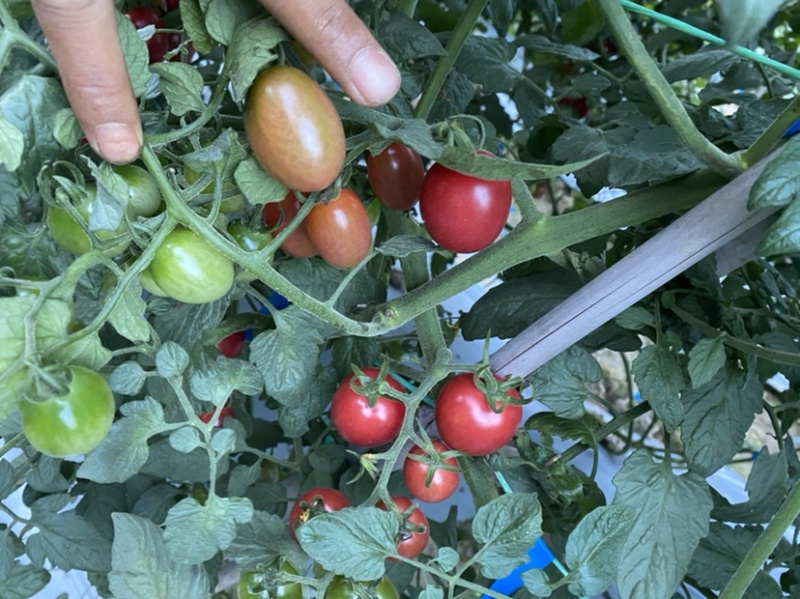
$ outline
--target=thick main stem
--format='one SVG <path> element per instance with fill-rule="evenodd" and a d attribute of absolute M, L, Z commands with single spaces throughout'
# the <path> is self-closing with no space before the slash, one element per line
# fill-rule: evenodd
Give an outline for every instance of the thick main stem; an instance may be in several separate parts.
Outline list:
<path fill-rule="evenodd" d="M 736 158 L 725 153 L 706 139 L 693 123 L 680 100 L 672 89 L 669 83 L 653 61 L 618 0 L 597 0 L 618 45 L 650 94 L 666 121 L 671 125 L 685 145 L 701 160 L 713 170 L 727 177 L 734 177 L 742 171 L 743 167 Z"/>

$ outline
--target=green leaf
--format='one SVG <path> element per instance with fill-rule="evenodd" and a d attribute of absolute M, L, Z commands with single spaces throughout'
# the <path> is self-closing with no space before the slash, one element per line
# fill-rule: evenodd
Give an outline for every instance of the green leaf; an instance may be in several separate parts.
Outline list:
<path fill-rule="evenodd" d="M 174 449 L 182 453 L 190 453 L 199 447 L 204 446 L 204 442 L 200 438 L 198 430 L 191 426 L 184 426 L 172 432 L 169 437 L 169 443 Z"/>
<path fill-rule="evenodd" d="M 548 576 L 543 570 L 537 569 L 531 569 L 523 572 L 522 571 L 521 578 L 525 588 L 536 597 L 549 597 L 552 593 Z"/>
<path fill-rule="evenodd" d="M 203 506 L 191 497 L 184 499 L 170 509 L 166 519 L 166 527 L 164 535 L 164 542 L 168 553 L 176 563 L 189 564 L 200 564 L 214 557 L 218 551 L 227 549 L 236 537 L 236 526 L 250 521 L 253 516 L 253 506 L 248 498 L 224 498 L 211 494 Z"/>
<path fill-rule="evenodd" d="M 536 34 L 527 34 L 517 37 L 513 42 L 518 46 L 523 47 L 537 53 L 552 54 L 569 60 L 590 62 L 600 58 L 598 54 L 587 48 L 571 45 L 554 43 L 547 38 Z"/>
<path fill-rule="evenodd" d="M 210 0 L 205 7 L 205 26 L 210 36 L 223 45 L 230 45 L 238 28 L 253 17 L 264 13 L 264 9 L 256 3 L 245 0 Z"/>
<path fill-rule="evenodd" d="M 593 448 L 596 444 L 593 432 L 598 426 L 597 420 L 592 416 L 585 414 L 578 419 L 562 418 L 551 412 L 539 412 L 529 417 L 525 424 L 525 429 L 537 431 L 544 436 L 558 437 L 564 440 L 578 440 Z"/>
<path fill-rule="evenodd" d="M 5 599 L 28 599 L 34 596 L 47 585 L 50 580 L 50 574 L 44 569 L 28 564 L 24 565 L 16 561 L 13 534 L 8 528 L 0 533 L 0 595 Z"/>
<path fill-rule="evenodd" d="M 275 50 L 279 43 L 289 38 L 286 33 L 273 19 L 263 18 L 258 18 L 247 22 L 235 30 L 229 51 L 226 55 L 226 59 L 231 61 L 231 81 L 234 99 L 243 100 L 257 74 L 268 65 L 278 59 L 278 54 Z"/>
<path fill-rule="evenodd" d="M 158 527 L 148 520 L 124 513 L 116 513 L 112 515 L 115 532 L 112 550 L 112 570 L 108 575 L 110 588 L 116 599 L 152 599 L 156 597 L 175 599 L 203 599 L 208 596 L 210 581 L 204 568 L 200 565 L 177 564 L 171 561 L 162 538 L 162 534 Z"/>
<path fill-rule="evenodd" d="M 762 388 L 756 377 L 749 377 L 742 371 L 731 369 L 723 369 L 713 379 L 699 388 L 689 390 L 681 397 L 685 408 L 685 415 L 681 430 L 687 460 L 692 470 L 701 474 L 709 475 L 728 463 L 741 447 L 747 431 L 753 422 L 755 414 L 762 411 Z"/>
<path fill-rule="evenodd" d="M 176 451 L 169 443 L 168 439 L 163 439 L 150 444 L 146 463 L 140 469 L 141 474 L 163 479 L 180 480 L 186 482 L 207 483 L 210 476 L 209 454 L 206 449 L 197 449 L 187 454 Z M 229 459 L 220 459 L 217 464 L 217 476 L 224 476 L 229 465 Z"/>
<path fill-rule="evenodd" d="M 522 75 L 510 63 L 515 53 L 515 48 L 504 39 L 499 37 L 469 36 L 466 41 L 456 61 L 456 69 L 475 83 L 481 85 L 484 93 L 510 92 Z"/>
<path fill-rule="evenodd" d="M 149 453 L 148 439 L 153 435 L 170 430 L 176 426 L 164 423 L 163 407 L 156 401 L 149 397 L 143 400 L 124 403 L 120 408 L 123 417 L 114 422 L 110 431 L 97 448 L 88 455 L 78 469 L 78 476 L 99 483 L 125 482 L 139 471 L 148 459 Z"/>
<path fill-rule="evenodd" d="M 4 166 L 6 170 L 13 172 L 17 170 L 21 164 L 25 146 L 25 141 L 23 133 L 16 125 L 0 115 L 0 166 Z"/>
<path fill-rule="evenodd" d="M 247 157 L 247 153 L 239 138 L 238 134 L 231 129 L 225 129 L 213 142 L 193 152 L 184 154 L 182 158 L 185 165 L 199 173 L 210 173 L 224 179 L 230 177 L 235 171 L 240 163 Z"/>
<path fill-rule="evenodd" d="M 266 172 L 254 158 L 249 157 L 239 163 L 234 173 L 236 183 L 248 201 L 254 205 L 260 205 L 272 202 L 279 202 L 286 196 L 288 189 Z"/>
<path fill-rule="evenodd" d="M 279 423 L 287 438 L 296 438 L 301 436 L 309 430 L 308 422 L 322 415 L 328 406 L 340 379 L 334 369 L 326 367 L 318 366 L 312 376 L 302 388 L 297 389 L 297 395 L 303 399 L 299 401 L 292 400 L 291 405 L 282 405 L 278 407 Z"/>
<path fill-rule="evenodd" d="M 428 585 L 418 595 L 418 599 L 443 599 L 444 595 L 444 591 L 441 587 L 437 586 Z"/>
<path fill-rule="evenodd" d="M 462 333 L 466 340 L 484 339 L 489 332 L 494 336 L 501 338 L 510 338 L 515 336 L 580 288 L 580 282 L 577 276 L 567 271 L 557 270 L 509 280 L 488 290 L 461 319 Z"/>
<path fill-rule="evenodd" d="M 483 545 L 476 556 L 483 575 L 489 578 L 501 578 L 507 575 L 516 567 L 528 561 L 527 552 L 542 534 L 541 525 L 542 521 L 541 508 L 535 494 L 525 493 L 516 493 L 500 496 L 480 508 L 473 521 L 473 535 L 476 541 Z"/>
<path fill-rule="evenodd" d="M 456 550 L 450 547 L 439 547 L 436 560 L 438 564 L 444 572 L 451 572 L 455 569 L 460 561 L 460 556 Z"/>
<path fill-rule="evenodd" d="M 179 378 L 188 367 L 189 363 L 189 355 L 181 346 L 174 342 L 167 340 L 159 348 L 157 352 L 155 361 L 158 374 L 165 379 L 176 377 Z"/>
<path fill-rule="evenodd" d="M 281 555 L 286 556 L 292 564 L 305 564 L 306 558 L 297 545 L 289 536 L 288 529 L 285 522 L 277 515 L 256 511 L 250 521 L 237 525 L 236 536 L 225 552 L 226 557 L 236 562 L 241 570 L 255 570 L 259 565 L 269 563 Z"/>
<path fill-rule="evenodd" d="M 297 529 L 297 537 L 303 549 L 326 570 L 355 579 L 376 580 L 384 575 L 386 557 L 396 554 L 396 546 L 394 538 L 397 531 L 398 522 L 395 514 L 374 507 L 346 508 L 336 512 L 319 514 Z"/>
<path fill-rule="evenodd" d="M 396 63 L 400 63 L 412 59 L 417 59 L 430 56 L 444 56 L 446 52 L 436 36 L 426 27 L 416 20 L 412 19 L 401 13 L 392 11 L 386 19 L 382 20 L 378 28 L 377 36 L 384 48 Z"/>
<path fill-rule="evenodd" d="M 690 54 L 681 56 L 671 61 L 662 69 L 662 73 L 670 83 L 695 79 L 701 77 L 707 78 L 715 73 L 727 71 L 730 67 L 743 60 L 727 49 L 707 48 Z"/>
<path fill-rule="evenodd" d="M 723 24 L 723 36 L 731 47 L 737 44 L 744 45 L 754 39 L 781 7 L 785 4 L 787 0 L 717 0 L 719 11 Z"/>
<path fill-rule="evenodd" d="M 676 430 L 684 418 L 684 409 L 680 399 L 680 394 L 685 385 L 683 371 L 665 341 L 661 340 L 657 344 L 643 348 L 633 363 L 632 372 L 643 399 L 649 402 L 658 416 L 662 421 L 668 431 Z"/>
<path fill-rule="evenodd" d="M 309 464 L 313 469 L 333 474 L 344 464 L 347 451 L 345 446 L 336 444 L 321 444 L 308 454 L 307 457 Z"/>
<path fill-rule="evenodd" d="M 318 364 L 321 347 L 329 331 L 328 325 L 306 312 L 293 305 L 281 312 L 276 321 L 277 328 L 260 333 L 252 342 L 250 348 L 250 359 L 260 371 L 264 379 L 266 392 L 280 403 L 287 405 L 292 405 L 305 400 L 297 390 L 305 389 Z"/>
<path fill-rule="evenodd" d="M 377 252 L 384 255 L 400 258 L 404 258 L 414 253 L 431 252 L 436 250 L 438 246 L 428 239 L 422 237 L 407 235 L 398 235 L 386 241 L 376 248 Z"/>
<path fill-rule="evenodd" d="M 256 483 L 259 479 L 261 474 L 261 462 L 256 462 L 249 466 L 238 465 L 233 468 L 230 474 L 227 487 L 229 496 L 243 496 L 249 487 Z"/>
<path fill-rule="evenodd" d="M 236 450 L 238 440 L 236 432 L 230 428 L 226 428 L 222 429 L 217 429 L 213 431 L 211 440 L 210 447 L 219 458 L 223 458 L 232 453 Z"/>
<path fill-rule="evenodd" d="M 48 456 L 43 456 L 34 463 L 26 478 L 29 485 L 38 491 L 45 493 L 59 493 L 68 491 L 70 487 L 70 483 L 63 476 L 60 469 L 62 461 Z"/>
<path fill-rule="evenodd" d="M 222 321 L 230 300 L 226 297 L 220 300 L 199 305 L 179 304 L 172 300 L 160 298 L 150 303 L 150 311 L 156 314 L 154 325 L 155 330 L 162 339 L 168 339 L 182 346 L 189 347 L 201 339 L 203 331 L 214 327 Z"/>
<path fill-rule="evenodd" d="M 115 13 L 117 29 L 129 77 L 135 97 L 141 96 L 145 93 L 150 75 L 148 68 L 149 56 L 146 42 L 140 38 L 133 23 L 121 13 L 118 9 Z"/>
<path fill-rule="evenodd" d="M 114 392 L 124 395 L 137 395 L 141 390 L 146 380 L 147 376 L 141 365 L 134 361 L 126 361 L 115 368 L 109 379 L 109 384 Z"/>
<path fill-rule="evenodd" d="M 263 388 L 263 379 L 256 367 L 246 361 L 227 358 L 220 356 L 203 370 L 192 372 L 190 379 L 190 387 L 193 394 L 198 400 L 210 402 L 218 407 L 224 404 L 236 389 L 248 396 L 259 394 Z"/>
<path fill-rule="evenodd" d="M 534 389 L 534 396 L 553 411 L 559 417 L 577 419 L 585 414 L 584 402 L 592 396 L 586 385 L 600 380 L 602 373 L 599 363 L 585 350 L 576 346 L 572 346 L 558 355 L 536 371 L 529 379 Z"/>
<path fill-rule="evenodd" d="M 692 471 L 675 477 L 668 463 L 656 464 L 645 450 L 638 450 L 625 460 L 622 468 L 613 478 L 616 494 L 612 505 L 633 507 L 636 518 L 629 537 L 636 542 L 624 543 L 617 578 L 617 584 L 622 598 L 646 597 L 650 599 L 671 599 L 677 586 L 684 576 L 692 556 L 700 540 L 707 535 L 712 504 L 709 488 L 702 476 Z"/>
<path fill-rule="evenodd" d="M 705 588 L 720 590 L 725 587 L 732 576 L 744 559 L 748 551 L 757 540 L 763 531 L 762 526 L 732 527 L 722 522 L 711 522 L 708 536 L 701 540 L 692 558 L 687 574 Z M 756 575 L 767 579 L 772 586 L 771 593 L 766 593 L 761 589 L 755 594 L 755 588 L 750 587 L 743 597 L 750 599 L 766 599 L 783 597 L 777 582 L 773 580 L 762 570 Z"/>
<path fill-rule="evenodd" d="M 625 310 L 614 319 L 614 322 L 626 330 L 639 331 L 646 327 L 655 327 L 655 320 L 652 312 L 640 306 L 634 306 Z"/>
<path fill-rule="evenodd" d="M 792 254 L 800 251 L 800 201 L 794 201 L 783 211 L 778 220 L 770 227 L 756 251 L 758 255 L 763 257 L 785 254 Z"/>
<path fill-rule="evenodd" d="M 202 112 L 206 107 L 201 97 L 204 82 L 202 76 L 198 70 L 190 65 L 178 62 L 163 62 L 150 65 L 150 70 L 159 75 L 159 87 L 170 106 L 171 112 L 177 116 L 182 116 L 190 112 Z"/>
<path fill-rule="evenodd" d="M 10 462 L 6 460 L 0 460 L 0 497 L 6 498 L 12 493 L 16 484 L 15 477 L 15 472 L 14 468 Z"/>
<path fill-rule="evenodd" d="M 92 524 L 72 510 L 60 512 L 71 500 L 69 495 L 46 495 L 31 505 L 31 521 L 39 531 L 26 539 L 26 549 L 32 563 L 40 567 L 44 566 L 47 559 L 53 565 L 65 571 L 75 569 L 98 572 L 106 572 L 110 570 L 110 541 L 101 535 Z"/>
<path fill-rule="evenodd" d="M 74 113 L 71 108 L 63 108 L 56 113 L 53 120 L 53 134 L 55 138 L 64 148 L 69 149 L 75 148 L 78 144 L 83 136 L 83 132 Z"/>
<path fill-rule="evenodd" d="M 198 0 L 183 0 L 179 5 L 180 16 L 187 35 L 192 42 L 196 50 L 201 54 L 208 54 L 214 48 L 215 43 L 206 29 L 204 17 L 200 4 Z"/>
<path fill-rule="evenodd" d="M 752 210 L 772 206 L 787 206 L 795 200 L 800 193 L 800 175 L 795 167 L 800 159 L 800 138 L 794 136 L 787 142 L 780 155 L 768 163 L 751 188 L 748 201 L 748 208 Z"/>
<path fill-rule="evenodd" d="M 726 355 L 721 336 L 709 339 L 701 339 L 692 349 L 688 355 L 688 370 L 692 383 L 692 387 L 696 389 L 709 382 L 725 364 Z"/>
<path fill-rule="evenodd" d="M 109 321 L 119 334 L 133 342 L 144 342 L 150 340 L 150 328 L 145 317 L 146 304 L 141 295 L 141 287 L 137 284 L 130 284 L 125 289 L 122 296 L 112 310 Z"/>
<path fill-rule="evenodd" d="M 635 521 L 636 511 L 629 506 L 621 505 L 615 505 L 597 508 L 585 516 L 570 534 L 566 546 L 566 564 L 570 571 L 569 591 L 576 595 L 595 596 L 605 592 L 611 585 L 616 575 L 622 552 Z"/>

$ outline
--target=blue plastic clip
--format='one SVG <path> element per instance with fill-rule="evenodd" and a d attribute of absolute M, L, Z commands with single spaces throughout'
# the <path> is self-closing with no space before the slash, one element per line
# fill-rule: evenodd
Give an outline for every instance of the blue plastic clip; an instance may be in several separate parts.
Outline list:
<path fill-rule="evenodd" d="M 528 570 L 535 569 L 542 569 L 554 561 L 555 557 L 540 537 L 536 543 L 527 553 L 529 561 L 513 570 L 509 575 L 502 579 L 497 580 L 489 587 L 494 591 L 508 595 L 510 595 L 520 589 L 523 585 L 521 577 L 522 573 Z M 492 599 L 487 595 L 483 595 L 482 599 Z"/>
<path fill-rule="evenodd" d="M 783 135 L 784 138 L 788 138 L 800 132 L 800 119 L 796 119 L 787 129 Z"/>

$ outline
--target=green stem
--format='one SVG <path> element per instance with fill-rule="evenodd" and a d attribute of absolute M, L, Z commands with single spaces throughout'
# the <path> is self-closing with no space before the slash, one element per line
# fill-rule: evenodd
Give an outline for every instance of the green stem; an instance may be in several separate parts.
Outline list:
<path fill-rule="evenodd" d="M 685 145 L 701 160 L 714 171 L 731 178 L 740 173 L 743 169 L 738 160 L 722 151 L 705 138 L 696 127 L 669 83 L 653 61 L 618 0 L 597 0 L 618 45 L 650 94 L 666 121 L 671 125 Z"/>
<path fill-rule="evenodd" d="M 796 483 L 769 524 L 756 542 L 750 549 L 728 584 L 719 596 L 719 599 L 737 599 L 744 596 L 745 592 L 754 578 L 782 538 L 788 528 L 800 513 L 800 483 Z"/>
<path fill-rule="evenodd" d="M 740 161 L 748 167 L 754 164 L 763 158 L 782 140 L 784 133 L 790 125 L 800 118 L 800 96 L 796 96 L 783 111 L 756 140 L 750 147 L 739 154 Z"/>
<path fill-rule="evenodd" d="M 763 347 L 732 336 L 708 324 L 675 305 L 667 305 L 669 309 L 682 320 L 710 338 L 719 337 L 722 342 L 729 347 L 770 361 L 779 364 L 794 366 L 800 366 L 800 353 L 784 352 Z"/>
<path fill-rule="evenodd" d="M 648 402 L 644 402 L 621 414 L 602 426 L 593 431 L 593 438 L 598 442 L 606 437 L 610 434 L 622 429 L 637 418 L 649 412 L 651 408 Z M 576 443 L 561 454 L 555 456 L 549 461 L 548 466 L 552 465 L 558 462 L 566 464 L 579 455 L 591 447 L 583 443 Z"/>
<path fill-rule="evenodd" d="M 467 38 L 471 33 L 488 0 L 471 0 L 462 14 L 445 47 L 447 54 L 441 57 L 424 87 L 418 104 L 415 111 L 415 117 L 423 119 L 427 118 L 440 91 Z"/>

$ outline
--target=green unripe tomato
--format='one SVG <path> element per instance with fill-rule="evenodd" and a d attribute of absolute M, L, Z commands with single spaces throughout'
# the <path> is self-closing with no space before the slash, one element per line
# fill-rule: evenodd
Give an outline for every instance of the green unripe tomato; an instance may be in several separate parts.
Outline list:
<path fill-rule="evenodd" d="M 92 249 L 92 242 L 90 237 L 66 209 L 55 205 L 49 207 L 47 213 L 47 225 L 55 241 L 65 249 L 73 254 L 80 255 Z M 87 193 L 83 202 L 75 205 L 76 210 L 84 220 L 88 223 L 96 194 L 96 186 L 91 184 L 86 187 Z M 98 240 L 104 241 L 127 235 L 127 228 L 123 219 L 115 231 L 103 230 L 96 231 L 94 234 Z M 113 257 L 125 251 L 131 242 L 128 237 L 104 252 L 108 256 Z"/>
<path fill-rule="evenodd" d="M 140 274 L 140 282 L 144 290 L 157 297 L 168 297 L 168 294 L 160 288 L 153 278 L 148 267 Z"/>
<path fill-rule="evenodd" d="M 207 303 L 223 297 L 233 287 L 234 269 L 231 261 L 209 245 L 206 241 L 190 230 L 183 228 L 175 228 L 167 237 L 158 249 L 148 269 L 155 284 L 166 295 L 184 303 L 195 304 Z"/>
<path fill-rule="evenodd" d="M 49 398 L 43 401 L 24 400 L 18 405 L 22 416 L 22 430 L 28 440 L 33 447 L 44 454 L 54 457 L 63 457 L 86 454 L 98 446 L 111 428 L 115 411 L 115 404 L 110 387 L 104 378 L 96 372 L 80 366 L 69 366 L 71 377 L 66 394 Z"/>
<path fill-rule="evenodd" d="M 341 576 L 336 576 L 328 587 L 325 594 L 325 599 L 359 599 L 363 596 L 358 592 L 357 587 L 361 587 L 363 591 L 368 589 L 372 592 L 372 596 L 378 599 L 399 599 L 399 595 L 397 590 L 393 584 L 388 578 L 384 577 L 373 587 L 374 583 L 364 582 L 366 583 L 354 582 Z"/>
<path fill-rule="evenodd" d="M 294 582 L 283 584 L 275 584 L 267 580 L 262 579 L 269 575 L 253 571 L 241 573 L 240 580 L 238 586 L 238 599 L 260 599 L 265 596 L 270 598 L 279 599 L 301 599 L 303 596 L 302 588 L 300 583 Z M 281 559 L 280 570 L 293 575 L 297 575 L 298 571 L 285 559 Z"/>
<path fill-rule="evenodd" d="M 129 218 L 133 219 L 138 216 L 147 217 L 155 215 L 161 207 L 162 201 L 162 196 L 155 181 L 148 171 L 136 165 L 129 164 L 127 165 L 113 166 L 112 170 L 123 178 L 130 187 L 130 193 L 126 205 L 126 211 Z"/>
<path fill-rule="evenodd" d="M 228 226 L 227 230 L 240 247 L 246 251 L 251 252 L 259 251 L 268 245 L 272 238 L 270 234 L 252 230 L 240 222 L 234 222 Z"/>

